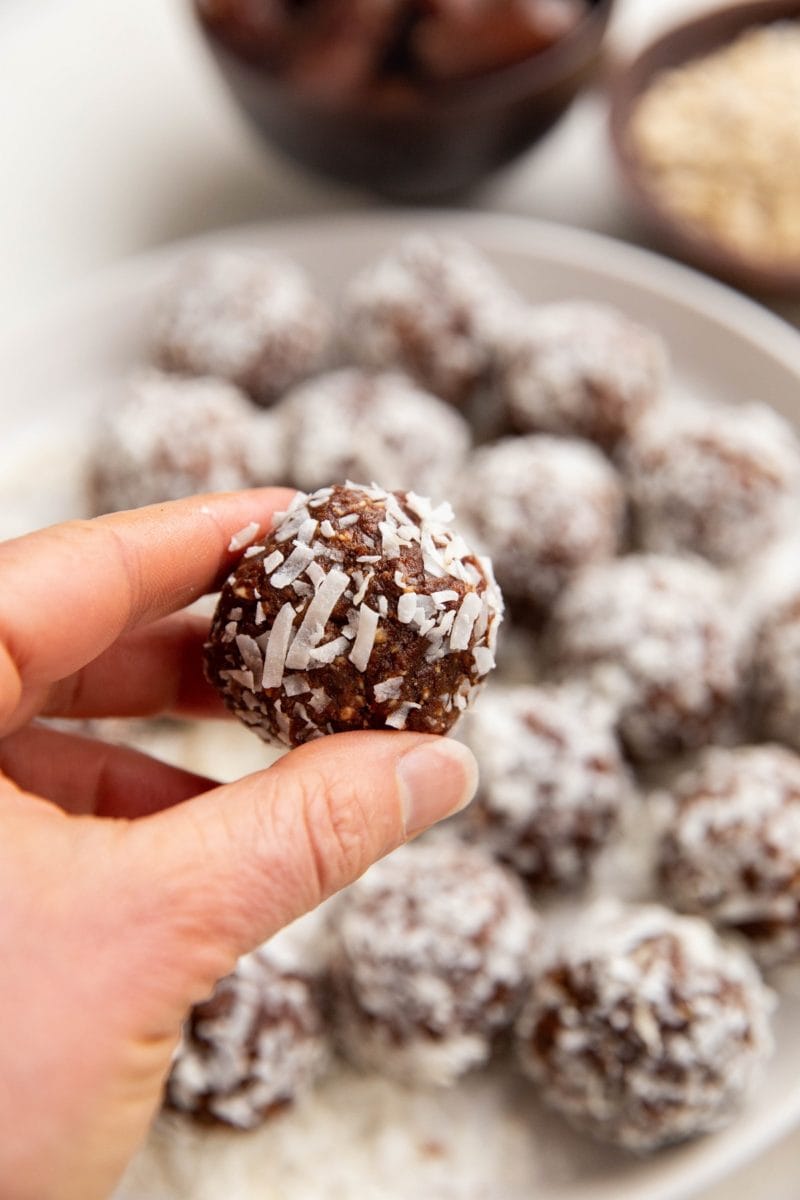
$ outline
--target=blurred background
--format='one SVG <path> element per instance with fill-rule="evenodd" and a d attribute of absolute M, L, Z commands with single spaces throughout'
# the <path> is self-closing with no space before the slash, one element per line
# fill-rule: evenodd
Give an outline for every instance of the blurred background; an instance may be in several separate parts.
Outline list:
<path fill-rule="evenodd" d="M 0 317 L 6 329 L 35 315 L 63 290 L 117 260 L 208 230 L 273 218 L 350 211 L 389 203 L 367 190 L 315 174 L 287 154 L 264 144 L 242 115 L 204 43 L 189 3 L 181 0 L 72 0 L 0 0 L 0 264 Z M 708 0 L 616 0 L 596 75 L 559 123 L 538 143 L 457 197 L 457 203 L 470 208 L 544 218 L 652 246 L 655 235 L 625 183 L 609 137 L 609 98 L 623 65 L 666 28 L 717 6 Z M 796 1200 L 800 1135 L 795 1135 L 732 1180 L 705 1194 L 704 1200 Z M 759 295 L 765 305 L 800 325 L 800 304 L 785 287 L 781 294 Z"/>
<path fill-rule="evenodd" d="M 0 84 L 6 101 L 0 107 L 0 148 L 3 172 L 1 238 L 0 313 L 7 324 L 33 310 L 53 292 L 109 262 L 173 240 L 218 227 L 279 216 L 334 212 L 377 203 L 369 193 L 315 177 L 280 153 L 267 151 L 241 117 L 198 34 L 188 3 L 177 0 L 138 0 L 135 5 L 105 0 L 83 0 L 66 6 L 56 0 L 0 0 Z M 460 200 L 472 207 L 529 215 L 582 226 L 636 242 L 647 240 L 615 166 L 607 132 L 607 94 L 604 86 L 619 64 L 670 25 L 716 6 L 708 0 L 618 0 L 613 8 L 598 85 L 581 94 L 567 115 L 545 140 Z M 800 304 L 784 299 L 772 303 L 789 317 L 800 320 Z"/>

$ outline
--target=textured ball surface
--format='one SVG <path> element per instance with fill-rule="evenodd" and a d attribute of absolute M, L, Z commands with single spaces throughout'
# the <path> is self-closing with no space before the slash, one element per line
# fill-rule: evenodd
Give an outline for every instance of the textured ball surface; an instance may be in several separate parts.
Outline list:
<path fill-rule="evenodd" d="M 216 1121 L 249 1130 L 308 1090 L 325 1069 L 329 1055 L 317 977 L 283 945 L 268 944 L 240 960 L 234 972 L 220 981 L 209 999 L 195 1006 L 186 1021 L 167 1085 L 167 1104 L 202 1120 Z"/>
<path fill-rule="evenodd" d="M 520 433 L 545 432 L 589 438 L 608 450 L 627 438 L 643 414 L 652 409 L 660 399 L 666 374 L 667 353 L 662 339 L 610 307 L 583 302 L 564 302 L 530 308 L 519 316 L 509 337 L 500 378 L 511 423 Z"/>
<path fill-rule="evenodd" d="M 471 443 L 469 428 L 461 416 L 449 405 L 417 387 L 403 375 L 388 373 L 374 375 L 355 369 L 344 369 L 313 379 L 291 392 L 279 409 L 287 431 L 292 482 L 307 491 L 324 485 L 331 479 L 380 479 L 388 489 L 412 489 L 424 495 L 438 496 L 446 492 L 449 481 L 462 465 Z"/>
<path fill-rule="evenodd" d="M 800 451 L 790 424 L 765 405 L 722 406 L 697 404 L 660 407 L 639 425 L 625 456 L 625 472 L 632 500 L 638 540 L 647 550 L 671 553 L 687 552 L 701 554 L 721 564 L 736 563 L 758 552 L 786 525 L 787 502 L 800 496 Z"/>
<path fill-rule="evenodd" d="M 531 606 L 537 614 L 548 607 L 575 572 L 585 564 L 612 558 L 619 546 L 624 509 L 623 491 L 616 472 L 598 451 L 589 444 L 544 436 L 507 439 L 478 449 L 468 461 L 457 501 L 459 513 L 491 556 L 497 577 L 506 597 Z"/>
<path fill-rule="evenodd" d="M 280 256 L 257 250 L 222 250 L 188 261 L 163 298 L 155 333 L 155 353 L 160 366 L 179 373 L 221 376 L 238 385 L 259 404 L 270 404 L 279 394 L 319 366 L 330 341 L 331 317 L 321 300 L 315 295 L 304 273 L 294 264 Z"/>
<path fill-rule="evenodd" d="M 600 903 L 553 949 L 538 962 L 531 992 L 517 1025 L 517 1044 L 522 1067 L 536 1081 L 542 1099 L 592 1136 L 637 1152 L 649 1151 L 722 1127 L 732 1118 L 772 1047 L 769 1019 L 771 997 L 745 953 L 724 944 L 707 924 L 653 905 L 624 909 L 611 902 Z"/>
<path fill-rule="evenodd" d="M 487 560 L 476 557 L 449 524 L 453 512 L 412 493 L 393 493 L 349 483 L 297 496 L 261 545 L 251 547 L 222 590 L 206 650 L 206 672 L 230 709 L 265 739 L 296 745 L 327 733 L 385 727 L 444 734 L 470 704 L 492 666 L 503 602 Z"/>
<path fill-rule="evenodd" d="M 338 1034 L 346 1054 L 356 1064 L 411 1081 L 448 1084 L 489 1057 L 493 1036 L 512 1022 L 527 975 L 538 923 L 518 882 L 481 851 L 443 839 L 407 847 L 379 863 L 344 895 L 336 924 L 333 968 Z"/>
<path fill-rule="evenodd" d="M 708 750 L 696 768 L 681 775 L 671 789 L 670 817 L 659 845 L 659 875 L 667 900 L 678 909 L 706 916 L 720 928 L 742 934 L 763 966 L 800 960 L 800 757 L 780 746 L 765 745 Z"/>
<path fill-rule="evenodd" d="M 477 759 L 480 769 L 479 793 L 465 815 L 467 833 L 535 888 L 574 888 L 586 883 L 594 859 L 619 830 L 625 805 L 631 794 L 631 778 L 605 715 L 570 691 L 521 686 L 489 689 L 465 723 L 464 737 Z"/>
<path fill-rule="evenodd" d="M 258 414 L 236 387 L 214 378 L 181 378 L 150 372 L 131 377 L 101 414 L 91 461 L 89 483 L 91 507 L 97 513 L 116 511 L 185 497 L 199 492 L 232 490 L 282 482 L 285 473 L 282 431 L 270 414 Z"/>
<path fill-rule="evenodd" d="M 471 246 L 457 238 L 435 238 L 423 234 L 407 238 L 396 249 L 368 267 L 354 279 L 345 293 L 342 335 L 346 348 L 357 363 L 374 369 L 399 368 L 415 378 L 419 384 L 441 398 L 458 405 L 466 404 L 494 372 L 499 334 L 507 311 L 518 303 L 506 284 Z"/>
<path fill-rule="evenodd" d="M 755 724 L 761 736 L 782 742 L 800 752 L 800 593 L 775 607 L 764 619 L 757 634 L 753 658 L 752 679 L 752 694 Z"/>
<path fill-rule="evenodd" d="M 733 733 L 740 695 L 739 635 L 731 612 L 723 598 L 720 577 L 711 566 L 701 561 L 648 555 L 632 556 L 585 568 L 570 584 L 554 608 L 549 640 L 553 666 L 561 673 L 582 675 L 617 708 L 619 732 L 627 752 L 636 760 L 653 760 L 729 738 Z"/>

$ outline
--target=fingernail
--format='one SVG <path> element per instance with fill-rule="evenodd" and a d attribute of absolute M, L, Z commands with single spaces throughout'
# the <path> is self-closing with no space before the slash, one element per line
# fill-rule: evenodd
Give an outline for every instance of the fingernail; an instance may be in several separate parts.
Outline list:
<path fill-rule="evenodd" d="M 475 795 L 478 779 L 478 770 L 473 754 L 461 743 L 444 738 L 437 738 L 412 749 L 400 759 L 397 769 L 402 800 L 406 836 L 412 837 L 437 822 L 463 809 Z"/>

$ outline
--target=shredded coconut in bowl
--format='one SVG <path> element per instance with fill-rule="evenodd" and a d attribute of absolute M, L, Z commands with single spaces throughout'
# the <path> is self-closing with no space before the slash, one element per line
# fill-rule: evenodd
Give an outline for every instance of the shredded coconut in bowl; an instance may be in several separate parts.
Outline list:
<path fill-rule="evenodd" d="M 780 265 L 800 265 L 800 182 L 797 169 L 800 150 L 800 21 L 792 20 L 752 28 L 718 51 L 657 75 L 639 100 L 631 120 L 628 135 L 644 180 L 656 200 L 676 217 L 689 223 L 699 232 L 743 256 Z"/>

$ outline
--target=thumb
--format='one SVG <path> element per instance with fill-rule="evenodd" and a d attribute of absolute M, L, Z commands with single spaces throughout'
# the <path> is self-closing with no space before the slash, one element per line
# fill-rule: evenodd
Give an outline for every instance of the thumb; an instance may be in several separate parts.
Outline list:
<path fill-rule="evenodd" d="M 188 802 L 133 824 L 129 834 L 139 840 L 140 863 L 150 896 L 168 920 L 171 915 L 183 941 L 197 939 L 213 958 L 223 957 L 209 969 L 221 975 L 237 957 L 360 876 L 370 864 L 424 829 L 466 806 L 477 786 L 477 767 L 470 750 L 452 739 L 414 734 L 369 732 L 332 735 L 294 750 L 270 768 L 204 794 Z"/>

